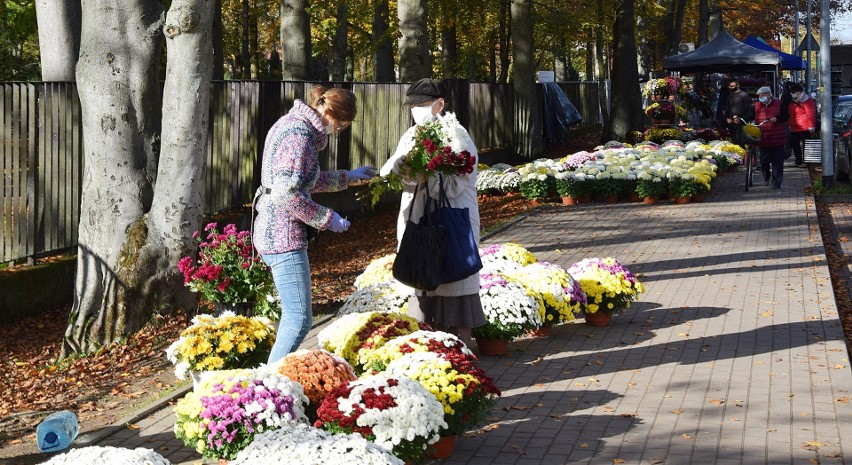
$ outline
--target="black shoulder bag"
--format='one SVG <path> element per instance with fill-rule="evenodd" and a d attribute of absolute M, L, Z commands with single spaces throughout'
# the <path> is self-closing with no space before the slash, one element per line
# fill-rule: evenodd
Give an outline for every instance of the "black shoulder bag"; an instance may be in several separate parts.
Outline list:
<path fill-rule="evenodd" d="M 419 184 L 415 190 L 404 233 L 399 245 L 392 272 L 394 278 L 406 285 L 419 290 L 431 291 L 437 288 L 442 282 L 442 263 L 444 255 L 444 232 L 437 226 L 432 209 L 432 201 L 427 192 L 423 214 L 418 224 L 411 220 L 416 200 Z"/>

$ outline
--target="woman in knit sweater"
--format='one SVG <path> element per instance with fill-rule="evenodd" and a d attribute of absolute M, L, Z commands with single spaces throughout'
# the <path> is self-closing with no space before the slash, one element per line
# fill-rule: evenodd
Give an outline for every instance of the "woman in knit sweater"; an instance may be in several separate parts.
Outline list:
<path fill-rule="evenodd" d="M 320 171 L 318 152 L 326 147 L 329 137 L 348 127 L 356 115 L 356 97 L 352 92 L 344 89 L 315 86 L 312 91 L 311 105 L 297 99 L 290 111 L 273 125 L 268 134 L 264 146 L 260 186 L 256 205 L 257 215 L 253 227 L 253 243 L 270 269 L 282 304 L 282 315 L 276 340 L 268 361 L 272 363 L 296 349 L 309 331 L 312 319 L 310 271 L 307 252 L 307 226 L 334 232 L 345 232 L 349 227 L 349 222 L 337 213 L 312 201 L 311 192 L 333 192 L 346 189 L 350 182 L 369 179 L 375 172 L 374 168 L 367 166 L 352 170 Z"/>

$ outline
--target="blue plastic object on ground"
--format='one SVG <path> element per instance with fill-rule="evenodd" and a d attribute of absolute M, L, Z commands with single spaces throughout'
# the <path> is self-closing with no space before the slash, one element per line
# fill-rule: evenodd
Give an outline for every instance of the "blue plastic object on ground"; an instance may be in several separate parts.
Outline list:
<path fill-rule="evenodd" d="M 37 426 L 37 441 L 40 451 L 45 452 L 54 452 L 68 448 L 78 434 L 78 421 L 76 416 L 73 412 L 67 411 L 59 411 L 51 414 Z"/>

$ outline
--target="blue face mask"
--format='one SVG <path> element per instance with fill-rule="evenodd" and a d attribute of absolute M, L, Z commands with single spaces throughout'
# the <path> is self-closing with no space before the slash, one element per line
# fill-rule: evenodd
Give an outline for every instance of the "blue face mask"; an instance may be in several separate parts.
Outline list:
<path fill-rule="evenodd" d="M 758 98 L 760 102 L 765 104 L 768 103 L 770 97 L 762 96 Z"/>

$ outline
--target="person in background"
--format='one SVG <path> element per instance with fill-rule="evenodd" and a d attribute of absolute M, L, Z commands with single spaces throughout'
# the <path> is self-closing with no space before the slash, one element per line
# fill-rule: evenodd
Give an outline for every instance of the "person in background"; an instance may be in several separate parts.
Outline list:
<path fill-rule="evenodd" d="M 762 87 L 757 90 L 758 101 L 754 103 L 755 122 L 760 125 L 762 137 L 758 144 L 762 171 L 764 176 L 764 186 L 770 185 L 774 189 L 780 189 L 783 178 L 784 144 L 786 139 L 786 116 L 782 110 L 781 101 L 773 98 L 770 87 Z"/>
<path fill-rule="evenodd" d="M 808 167 L 804 162 L 803 153 L 804 140 L 815 135 L 816 127 L 816 108 L 814 100 L 804 92 L 802 85 L 798 83 L 795 83 L 790 86 L 791 100 L 788 107 L 789 118 L 790 142 L 795 158 L 795 165 L 801 167 Z"/>
<path fill-rule="evenodd" d="M 742 125 L 750 121 L 754 118 L 754 109 L 751 98 L 746 92 L 741 90 L 738 82 L 736 78 L 729 78 L 724 81 L 729 93 L 726 104 L 725 115 L 732 139 L 738 145 L 743 145 L 741 130 Z"/>
<path fill-rule="evenodd" d="M 312 325 L 312 300 L 310 270 L 307 252 L 307 227 L 341 233 L 347 231 L 351 223 L 336 212 L 312 201 L 311 192 L 333 192 L 346 189 L 350 183 L 371 178 L 375 173 L 375 168 L 366 166 L 353 170 L 320 171 L 318 152 L 327 146 L 329 137 L 334 136 L 349 126 L 356 116 L 356 96 L 349 90 L 314 86 L 311 105 L 297 99 L 290 111 L 273 125 L 266 138 L 262 157 L 261 185 L 255 196 L 257 216 L 253 224 L 253 244 L 271 270 L 276 289 L 281 299 L 282 313 L 276 339 L 267 363 L 273 363 L 298 348 Z"/>
<path fill-rule="evenodd" d="M 392 172 L 401 176 L 404 185 L 397 228 L 397 239 L 401 241 L 410 209 L 419 212 L 423 210 L 427 195 L 439 198 L 438 176 L 429 176 L 426 182 L 427 188 L 423 188 L 423 180 L 406 177 L 406 170 L 402 169 L 405 157 L 414 146 L 414 138 L 417 125 L 439 118 L 444 107 L 444 90 L 440 83 L 430 78 L 424 78 L 414 83 L 408 88 L 404 102 L 409 108 L 415 124 L 403 134 L 394 153 L 380 170 L 380 175 L 385 176 Z M 470 348 L 472 341 L 472 329 L 487 323 L 479 296 L 480 285 L 478 272 L 462 280 L 440 285 L 433 291 L 417 291 L 409 301 L 408 315 L 425 322 L 437 329 L 455 334 Z M 475 163 L 473 172 L 467 175 L 443 175 L 444 190 L 454 208 L 468 208 L 472 230 L 477 244 L 479 244 L 480 221 L 476 187 L 477 171 Z M 465 128 L 455 123 L 453 135 L 459 138 L 464 149 L 478 160 L 477 149 Z M 418 182 L 421 187 L 414 196 Z"/>
<path fill-rule="evenodd" d="M 792 96 L 789 89 L 792 84 L 792 81 L 783 81 L 782 87 L 779 99 L 781 102 L 782 117 L 787 121 L 789 120 L 789 105 L 792 99 Z M 790 158 L 792 155 L 792 148 L 790 144 L 790 136 L 789 123 L 785 127 L 785 131 L 786 139 L 785 137 L 784 156 L 785 160 Z"/>

